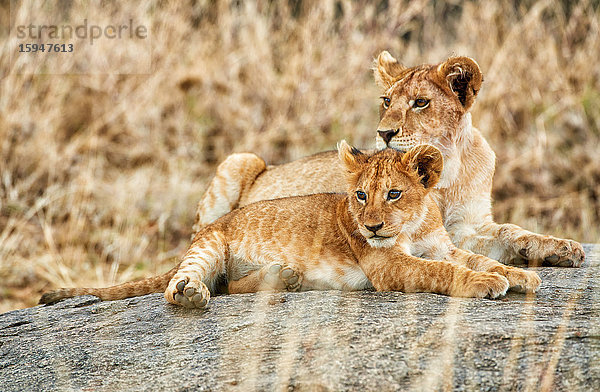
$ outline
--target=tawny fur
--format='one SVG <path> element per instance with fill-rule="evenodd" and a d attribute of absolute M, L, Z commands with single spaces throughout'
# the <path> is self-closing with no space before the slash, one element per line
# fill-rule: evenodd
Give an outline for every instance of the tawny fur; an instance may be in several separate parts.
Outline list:
<path fill-rule="evenodd" d="M 379 133 L 375 132 L 377 149 L 388 147 L 406 150 L 415 145 L 425 143 L 439 148 L 444 156 L 445 166 L 441 178 L 432 195 L 441 212 L 444 224 L 454 244 L 463 249 L 487 256 L 506 264 L 528 262 L 532 265 L 548 264 L 560 266 L 581 266 L 585 257 L 583 249 L 578 242 L 533 233 L 512 224 L 498 224 L 494 222 L 491 210 L 491 198 L 492 180 L 495 168 L 495 154 L 481 134 L 471 123 L 470 109 L 474 102 L 483 80 L 482 74 L 476 62 L 468 57 L 455 57 L 437 65 L 425 65 L 409 68 L 403 66 L 385 50 L 375 61 L 374 76 L 383 93 L 378 131 L 392 131 L 396 133 L 387 143 Z M 326 192 L 344 192 L 345 183 L 334 151 L 319 154 L 286 164 L 253 171 L 246 167 L 265 167 L 264 161 L 254 154 L 246 154 L 242 160 L 235 155 L 228 159 L 218 168 L 215 179 L 199 203 L 194 227 L 196 231 L 235 208 L 241 207 L 257 201 L 281 197 Z M 422 108 L 416 105 L 418 98 L 428 101 Z"/>
<path fill-rule="evenodd" d="M 443 159 L 439 150 L 431 146 L 418 146 L 403 154 L 390 148 L 367 156 L 341 142 L 339 154 L 347 183 L 347 194 L 321 194 L 286 198 L 256 203 L 232 212 L 200 230 L 179 266 L 162 276 L 105 289 L 63 289 L 43 295 L 41 303 L 53 302 L 71 295 L 92 294 L 104 299 L 119 299 L 150 292 L 164 285 L 166 278 L 171 277 L 164 294 L 168 302 L 192 308 L 206 307 L 219 281 L 225 276 L 229 281 L 229 290 L 233 293 L 267 290 L 308 290 L 323 289 L 356 290 L 372 288 L 380 291 L 399 290 L 407 292 L 421 291 L 468 297 L 499 297 L 510 287 L 532 292 L 538 288 L 541 279 L 533 272 L 506 266 L 485 257 L 456 249 L 443 227 L 440 214 L 430 192 L 443 170 Z M 357 191 L 364 192 L 365 201 L 357 199 Z M 392 200 L 392 191 L 400 195 Z M 421 257 L 436 258 L 440 260 L 426 260 Z"/>
<path fill-rule="evenodd" d="M 373 288 L 380 291 L 399 290 L 407 292 L 421 291 L 468 297 L 498 297 L 511 287 L 533 292 L 540 284 L 540 278 L 533 272 L 505 266 L 493 260 L 455 248 L 443 227 L 439 210 L 429 192 L 438 181 L 443 168 L 443 159 L 439 150 L 431 146 L 417 146 L 405 154 L 389 149 L 369 155 L 357 152 L 342 141 L 339 154 L 348 184 L 347 194 L 318 194 L 258 202 L 232 212 L 200 230 L 165 292 L 166 301 L 188 307 L 204 308 L 220 276 L 228 276 L 230 293 L 251 292 L 262 290 L 323 290 L 327 289 L 354 290 Z M 359 201 L 356 191 L 364 192 L 366 201 Z M 400 197 L 391 200 L 391 191 L 400 191 Z M 419 256 L 427 256 L 441 260 L 426 260 Z M 273 279 L 267 279 L 273 270 L 277 276 Z"/>
<path fill-rule="evenodd" d="M 63 288 L 45 293 L 41 296 L 39 304 L 51 304 L 67 298 L 84 295 L 93 295 L 98 297 L 102 300 L 115 300 L 144 295 L 154 293 L 163 292 L 166 288 L 169 282 L 176 273 L 178 265 L 166 273 L 162 275 L 151 277 L 141 280 L 122 284 L 107 288 Z"/>

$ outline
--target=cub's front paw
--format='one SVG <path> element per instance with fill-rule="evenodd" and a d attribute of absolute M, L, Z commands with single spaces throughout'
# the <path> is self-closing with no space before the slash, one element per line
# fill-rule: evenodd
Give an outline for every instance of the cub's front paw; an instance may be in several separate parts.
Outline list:
<path fill-rule="evenodd" d="M 518 237 L 515 242 L 515 246 L 519 255 L 533 265 L 539 265 L 543 264 L 564 267 L 580 267 L 583 263 L 585 259 L 585 253 L 580 243 L 570 240 L 560 239 L 550 236 L 545 236 L 534 234 Z"/>
<path fill-rule="evenodd" d="M 520 292 L 533 293 L 537 291 L 541 283 L 541 280 L 536 272 L 524 270 L 523 269 L 509 266 L 499 266 L 488 271 L 497 273 L 507 278 L 511 290 Z"/>
<path fill-rule="evenodd" d="M 197 308 L 201 309 L 206 307 L 210 299 L 210 292 L 205 284 L 200 281 L 192 281 L 187 278 L 180 278 L 174 277 L 169 284 L 165 292 L 165 297 L 168 302 L 188 308 Z"/>
<path fill-rule="evenodd" d="M 470 271 L 464 283 L 461 291 L 458 296 L 482 298 L 488 297 L 489 298 L 497 298 L 506 294 L 509 287 L 509 282 L 505 277 L 496 273 L 486 272 Z"/>

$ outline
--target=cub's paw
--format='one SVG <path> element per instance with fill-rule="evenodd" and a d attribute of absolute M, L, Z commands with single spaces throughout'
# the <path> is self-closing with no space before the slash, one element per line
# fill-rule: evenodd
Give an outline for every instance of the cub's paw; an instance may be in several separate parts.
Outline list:
<path fill-rule="evenodd" d="M 528 261 L 530 265 L 539 265 L 543 264 L 547 265 L 565 267 L 580 267 L 583 263 L 585 259 L 585 253 L 580 243 L 572 240 L 561 239 L 550 236 L 545 236 L 534 234 L 531 234 L 518 237 L 513 245 L 519 256 Z"/>
<path fill-rule="evenodd" d="M 536 272 L 524 270 L 520 268 L 505 266 L 499 266 L 488 271 L 497 273 L 507 278 L 511 290 L 519 292 L 532 293 L 536 292 L 541 283 L 541 280 Z"/>
<path fill-rule="evenodd" d="M 509 287 L 509 282 L 505 277 L 496 273 L 471 271 L 471 273 L 468 277 L 462 294 L 466 297 L 486 298 L 497 298 L 505 295 Z"/>
<path fill-rule="evenodd" d="M 273 288 L 280 289 L 284 289 L 288 291 L 298 291 L 301 287 L 303 277 L 302 273 L 291 266 L 285 264 L 275 263 L 269 266 L 265 279 Z"/>
<path fill-rule="evenodd" d="M 168 302 L 188 308 L 197 308 L 201 309 L 206 307 L 210 299 L 210 292 L 205 284 L 200 281 L 192 281 L 187 278 L 179 278 L 177 279 L 173 278 L 164 294 Z"/>

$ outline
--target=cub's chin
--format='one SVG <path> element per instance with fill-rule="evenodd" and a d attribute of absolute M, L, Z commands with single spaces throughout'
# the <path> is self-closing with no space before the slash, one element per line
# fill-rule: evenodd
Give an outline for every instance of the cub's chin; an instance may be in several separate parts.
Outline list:
<path fill-rule="evenodd" d="M 371 247 L 378 248 L 388 248 L 394 246 L 396 242 L 397 237 L 396 236 L 392 237 L 380 237 L 372 236 L 374 237 L 366 238 L 366 239 L 368 243 Z"/>

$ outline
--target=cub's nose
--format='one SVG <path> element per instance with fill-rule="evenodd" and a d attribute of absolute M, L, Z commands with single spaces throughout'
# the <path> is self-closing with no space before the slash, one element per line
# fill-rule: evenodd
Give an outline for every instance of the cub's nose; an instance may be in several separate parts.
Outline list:
<path fill-rule="evenodd" d="M 383 227 L 383 222 L 377 225 L 373 226 L 364 225 L 367 229 L 375 234 L 379 230 Z"/>
<path fill-rule="evenodd" d="M 399 129 L 392 129 L 388 130 L 378 130 L 377 132 L 387 145 L 391 140 L 391 139 L 399 133 Z"/>

